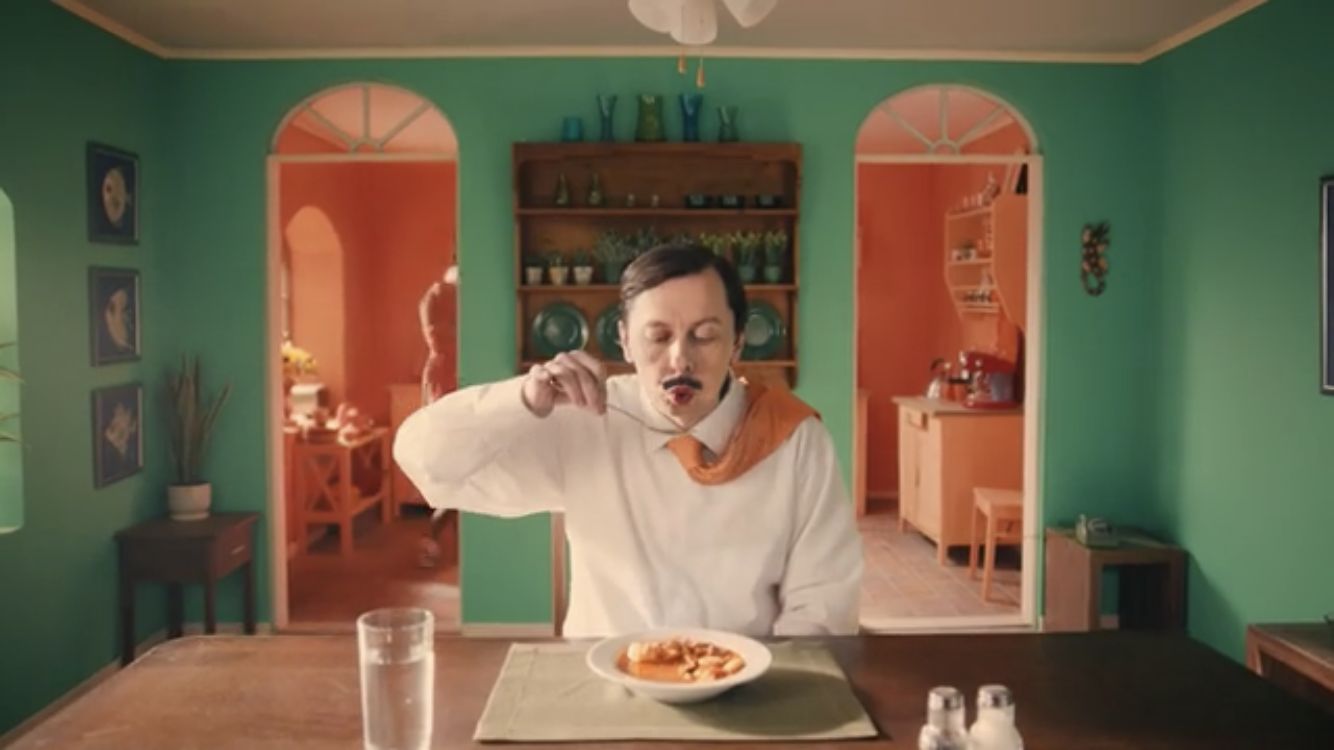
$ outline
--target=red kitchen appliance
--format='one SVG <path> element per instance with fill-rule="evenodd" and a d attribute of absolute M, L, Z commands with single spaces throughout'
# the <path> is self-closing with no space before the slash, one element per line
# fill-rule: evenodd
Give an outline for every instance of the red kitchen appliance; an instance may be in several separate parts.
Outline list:
<path fill-rule="evenodd" d="M 962 351 L 959 355 L 958 372 L 967 385 L 963 403 L 966 408 L 983 409 L 1007 409 L 1017 407 L 1016 392 L 1016 363 L 990 353 L 975 351 Z"/>

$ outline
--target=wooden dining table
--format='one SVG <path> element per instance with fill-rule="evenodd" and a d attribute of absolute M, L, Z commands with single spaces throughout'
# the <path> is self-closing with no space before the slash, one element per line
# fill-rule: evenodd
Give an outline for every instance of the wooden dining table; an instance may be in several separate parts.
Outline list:
<path fill-rule="evenodd" d="M 824 639 L 880 733 L 876 739 L 811 744 L 784 742 L 773 747 L 914 748 L 931 686 L 952 685 L 968 693 L 971 719 L 977 686 L 989 683 L 1008 684 L 1016 698 L 1017 720 L 1027 749 L 1107 749 L 1334 748 L 1334 716 L 1292 696 L 1184 635 L 1123 631 L 1076 634 L 865 636 Z M 20 737 L 12 749 L 58 748 L 62 750 L 236 748 L 250 750 L 352 750 L 362 744 L 357 649 L 352 635 L 278 635 L 257 637 L 203 636 L 173 640 L 159 645 Z M 471 736 L 511 642 L 506 640 L 441 636 L 436 643 L 433 748 L 477 747 Z M 595 743 L 607 747 L 700 747 L 703 743 Z M 715 747 L 740 748 L 754 745 L 726 741 Z"/>

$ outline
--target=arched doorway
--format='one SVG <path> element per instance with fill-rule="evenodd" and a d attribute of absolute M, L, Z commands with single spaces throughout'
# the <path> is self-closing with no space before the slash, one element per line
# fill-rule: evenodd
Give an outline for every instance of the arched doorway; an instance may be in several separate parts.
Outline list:
<path fill-rule="evenodd" d="M 413 487 L 391 461 L 393 432 L 404 417 L 422 404 L 421 373 L 428 354 L 424 314 L 430 318 L 431 344 L 449 390 L 457 385 L 457 139 L 441 110 L 412 91 L 380 83 L 353 83 L 318 92 L 289 111 L 274 134 L 268 157 L 268 361 L 272 476 L 270 488 L 275 626 L 290 629 L 349 629 L 358 612 L 379 606 L 420 605 L 435 611 L 440 629 L 459 628 L 457 522 L 440 529 Z M 417 542 L 443 534 L 447 555 L 436 565 L 419 565 Z"/>
<path fill-rule="evenodd" d="M 1033 129 L 1014 108 L 985 92 L 957 85 L 930 85 L 904 91 L 880 103 L 861 124 L 855 151 L 855 432 L 854 495 L 869 560 L 863 593 L 863 627 L 881 631 L 1031 626 L 1036 625 L 1037 443 L 1041 394 L 1041 161 Z M 991 566 L 984 545 L 978 547 L 978 578 L 990 566 L 987 596 L 969 568 L 975 517 L 983 539 L 988 515 L 1000 522 Z"/>

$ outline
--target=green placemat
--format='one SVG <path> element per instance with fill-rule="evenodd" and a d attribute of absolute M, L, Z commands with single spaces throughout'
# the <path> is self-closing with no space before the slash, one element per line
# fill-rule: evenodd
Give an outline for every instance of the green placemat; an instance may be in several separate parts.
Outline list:
<path fill-rule="evenodd" d="M 741 741 L 867 738 L 879 734 L 831 654 L 819 644 L 787 642 L 771 646 L 774 663 L 763 677 L 703 703 L 672 706 L 638 696 L 594 674 L 584 661 L 589 644 L 512 644 L 473 736 L 478 741 L 676 740 Z"/>

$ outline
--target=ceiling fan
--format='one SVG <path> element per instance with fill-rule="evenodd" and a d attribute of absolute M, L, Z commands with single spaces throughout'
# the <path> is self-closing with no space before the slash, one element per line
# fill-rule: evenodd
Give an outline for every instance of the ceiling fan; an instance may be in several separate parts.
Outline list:
<path fill-rule="evenodd" d="M 668 34 L 679 44 L 695 46 L 711 44 L 717 36 L 717 17 L 715 0 L 628 0 L 628 7 L 634 17 L 642 24 L 655 32 Z M 742 28 L 749 28 L 761 22 L 777 4 L 777 0 L 722 0 L 723 4 Z"/>

